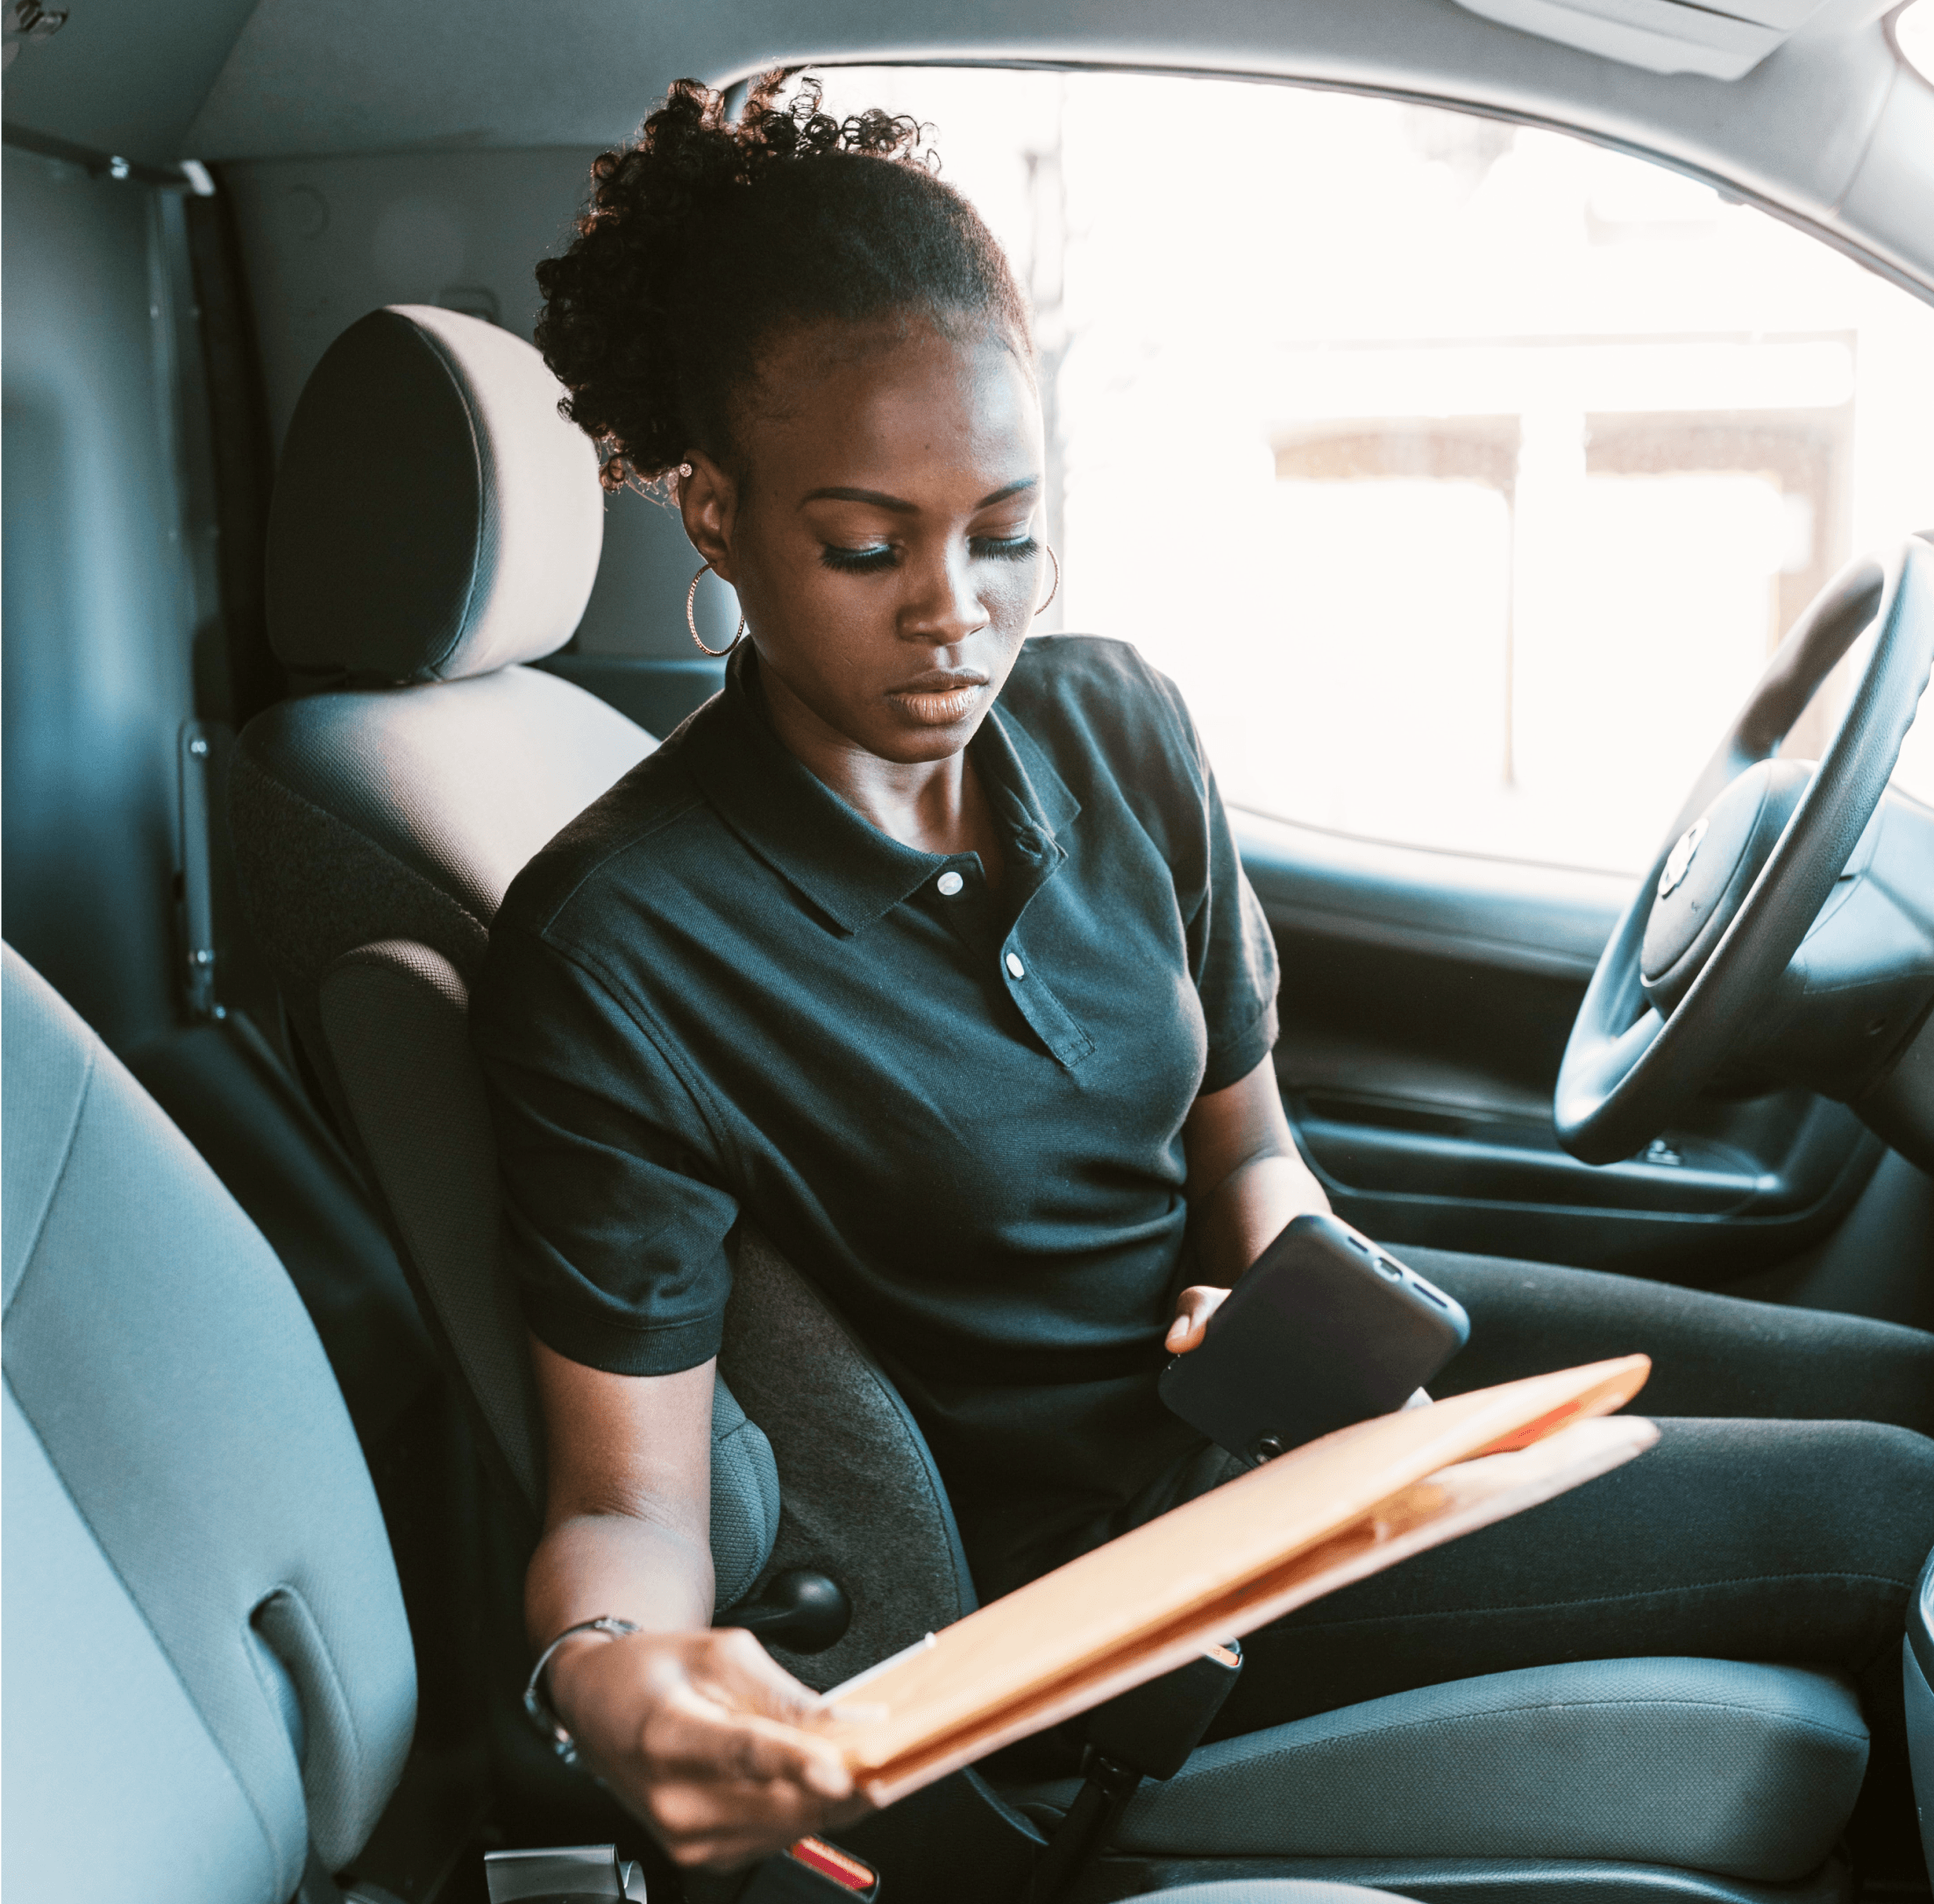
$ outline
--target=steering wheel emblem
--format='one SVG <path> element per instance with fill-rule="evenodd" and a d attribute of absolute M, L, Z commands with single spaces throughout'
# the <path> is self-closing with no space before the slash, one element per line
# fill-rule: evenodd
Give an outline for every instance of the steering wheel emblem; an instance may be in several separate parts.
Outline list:
<path fill-rule="evenodd" d="M 1662 869 L 1656 888 L 1656 895 L 1659 899 L 1665 899 L 1684 878 L 1691 865 L 1708 828 L 1708 820 L 1703 816 L 1689 828 L 1674 845 Z"/>

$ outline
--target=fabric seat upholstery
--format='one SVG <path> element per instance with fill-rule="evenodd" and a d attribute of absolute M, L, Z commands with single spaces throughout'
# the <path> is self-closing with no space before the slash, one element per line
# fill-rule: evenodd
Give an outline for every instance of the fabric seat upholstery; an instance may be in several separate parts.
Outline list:
<path fill-rule="evenodd" d="M 1866 1729 L 1850 1687 L 1822 1672 L 1699 1659 L 1661 1658 L 1582 1662 L 1488 1675 L 1393 1695 L 1201 1748 L 1172 1781 L 1145 1786 L 1132 1801 L 1115 1841 L 1126 1851 L 1177 1854 L 1627 1860 L 1677 1865 L 1777 1883 L 1802 1877 L 1826 1858 L 1858 1795 L 1869 1748 Z M 1066 1807 L 1077 1787 L 1066 1780 L 1009 1794 L 1018 1801 Z"/>
<path fill-rule="evenodd" d="M 319 688 L 266 711 L 240 736 L 230 779 L 230 817 L 245 909 L 322 1093 L 380 1188 L 434 1333 L 459 1372 L 507 1493 L 534 1517 L 541 1509 L 542 1437 L 516 1298 L 499 1257 L 496 1162 L 480 1074 L 466 1041 L 467 1001 L 502 893 L 530 856 L 656 746 L 652 737 L 582 689 L 528 666 L 568 640 L 595 580 L 604 508 L 592 445 L 556 414 L 560 390 L 533 349 L 491 325 L 437 309 L 406 307 L 371 313 L 340 337 L 313 373 L 289 429 L 272 512 L 268 555 L 270 635 L 284 664 Z M 722 1609 L 804 1552 L 845 1585 L 865 1576 L 843 1659 L 871 1635 L 925 1630 L 972 1605 L 963 1562 L 909 1538 L 880 1549 L 855 1527 L 843 1546 L 824 1530 L 775 1555 L 782 1495 L 771 1444 L 733 1394 L 735 1372 L 766 1357 L 790 1367 L 788 1344 L 756 1326 L 743 1304 L 715 1395 L 711 1542 Z M 878 1414 L 881 1380 L 831 1323 L 847 1402 Z M 897 1452 L 910 1502 L 931 1492 L 930 1462 L 903 1437 Z M 811 1292 L 767 1251 L 766 1289 L 787 1283 L 789 1318 L 813 1307 Z M 903 1579 L 885 1580 L 881 1552 L 909 1556 Z"/>
<path fill-rule="evenodd" d="M 503 891 L 537 849 L 656 745 L 651 737 L 581 689 L 523 665 L 567 641 L 590 594 L 601 545 L 603 500 L 591 444 L 555 413 L 559 389 L 531 348 L 485 322 L 424 306 L 374 311 L 342 334 L 312 374 L 290 425 L 270 518 L 267 577 L 272 642 L 290 672 L 323 688 L 272 707 L 243 730 L 230 777 L 230 818 L 245 915 L 273 969 L 300 1047 L 343 1132 L 381 1186 L 427 1318 L 481 1424 L 486 1455 L 531 1522 L 541 1510 L 542 1440 L 515 1297 L 498 1258 L 496 1169 L 480 1080 L 465 1032 L 467 999 Z M 723 1383 L 715 1403 L 715 1551 L 725 1602 L 750 1589 L 776 1536 L 778 1485 L 769 1451 Z"/>
<path fill-rule="evenodd" d="M 54 1899 L 92 1869 L 160 1904 L 281 1904 L 301 1881 L 309 1845 L 334 1870 L 359 1851 L 400 1775 L 415 1719 L 416 1673 L 402 1598 L 375 1496 L 348 1415 L 309 1319 L 276 1257 L 191 1147 L 53 990 L 8 948 L 0 956 L 4 1040 L 4 1277 L 7 1895 Z"/>

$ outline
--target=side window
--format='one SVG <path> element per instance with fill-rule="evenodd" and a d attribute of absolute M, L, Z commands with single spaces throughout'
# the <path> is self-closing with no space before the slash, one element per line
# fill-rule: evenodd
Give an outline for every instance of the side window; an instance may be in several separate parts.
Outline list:
<path fill-rule="evenodd" d="M 933 122 L 945 174 L 979 203 L 1035 297 L 1049 430 L 1050 529 L 1066 573 L 1054 625 L 1127 637 L 1182 684 L 1233 801 L 1323 828 L 1434 848 L 1632 872 L 1641 867 L 1781 635 L 1845 558 L 1934 522 L 1934 309 L 1802 232 L 1672 171 L 1562 135 L 1437 109 L 1286 87 L 1127 75 L 858 69 L 826 75 L 831 110 L 880 103 Z M 1844 666 L 1787 745 L 1810 757 L 1824 747 L 1846 687 Z M 1934 802 L 1934 695 L 1896 779 Z"/>

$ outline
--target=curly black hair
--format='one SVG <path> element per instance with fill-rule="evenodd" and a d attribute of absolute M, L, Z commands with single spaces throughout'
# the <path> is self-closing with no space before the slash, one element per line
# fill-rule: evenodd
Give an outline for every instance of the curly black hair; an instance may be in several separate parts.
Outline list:
<path fill-rule="evenodd" d="M 570 395 L 559 408 L 601 444 L 606 487 L 651 484 L 699 449 L 731 468 L 737 463 L 732 426 L 735 406 L 753 382 L 759 353 L 785 331 L 829 321 L 858 323 L 916 310 L 947 326 L 988 319 L 1032 363 L 1028 310 L 998 244 L 969 202 L 937 177 L 919 124 L 876 109 L 841 122 L 821 111 L 818 83 L 807 79 L 789 104 L 775 103 L 786 75 L 774 72 L 758 80 L 736 124 L 728 120 L 722 97 L 692 80 L 678 80 L 633 142 L 594 161 L 590 202 L 566 252 L 536 267 L 545 303 L 535 341 Z"/>

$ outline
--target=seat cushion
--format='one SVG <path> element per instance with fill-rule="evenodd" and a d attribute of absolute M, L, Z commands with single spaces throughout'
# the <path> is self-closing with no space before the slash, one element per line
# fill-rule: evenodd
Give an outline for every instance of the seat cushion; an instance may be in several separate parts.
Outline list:
<path fill-rule="evenodd" d="M 11 1898 L 60 1898 L 83 1872 L 139 1872 L 140 1895 L 151 1904 L 264 1904 L 286 1897 L 302 1868 L 302 1810 L 292 1753 L 279 1745 L 283 1802 L 275 1816 L 259 1810 L 54 1470 L 46 1451 L 8 1392 L 4 1400 L 4 1476 L 6 1561 L 4 1671 L 6 1695 L 4 1775 L 8 1828 L 0 1841 L 0 1890 Z"/>
<path fill-rule="evenodd" d="M 1201 1748 L 1172 1781 L 1141 1788 L 1114 1839 L 1120 1850 L 1141 1853 L 1632 1860 L 1696 1867 L 1749 1879 L 1789 1881 L 1823 1860 L 1851 1812 L 1866 1766 L 1868 1737 L 1852 1689 L 1835 1677 L 1807 1670 L 1669 1657 L 1593 1661 L 1488 1675 L 1380 1699 Z M 1063 1780 L 1007 1794 L 1065 1807 L 1078 1787 Z"/>
<path fill-rule="evenodd" d="M 415 1671 L 409 1632 L 380 1513 L 347 1412 L 309 1317 L 275 1255 L 188 1142 L 59 997 L 9 948 L 4 954 L 4 1221 L 7 1660 L 35 1659 L 9 1690 L 7 1870 L 140 1872 L 143 1896 L 287 1898 L 301 1877 L 309 1841 L 338 1869 L 360 1848 L 400 1775 L 414 1720 Z M 158 1887 L 146 1828 L 161 1798 L 267 1882 L 254 1889 Z M 21 1774 L 17 1750 L 86 1771 L 84 1829 L 69 1834 L 59 1808 L 24 1801 L 44 1774 Z M 154 1718 L 153 1737 L 129 1736 L 132 1712 Z M 23 1879 L 21 1896 L 61 1894 Z"/>

